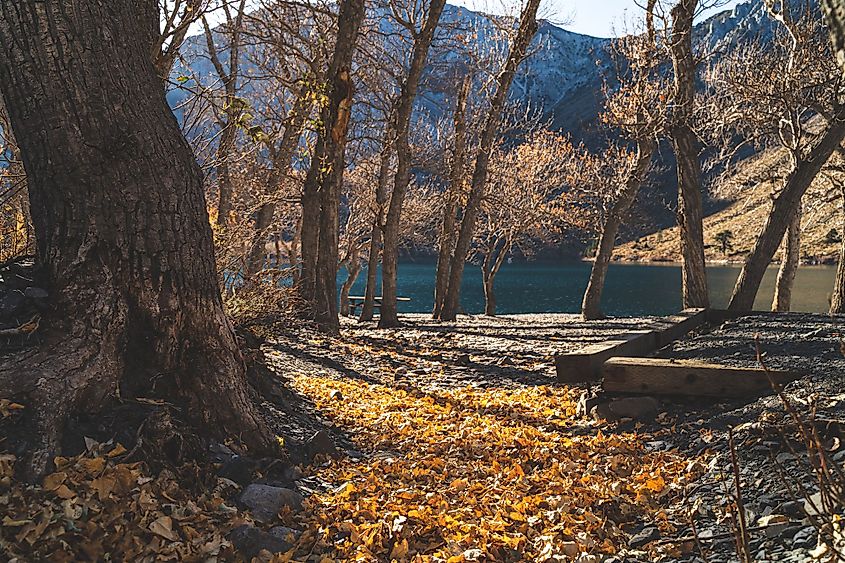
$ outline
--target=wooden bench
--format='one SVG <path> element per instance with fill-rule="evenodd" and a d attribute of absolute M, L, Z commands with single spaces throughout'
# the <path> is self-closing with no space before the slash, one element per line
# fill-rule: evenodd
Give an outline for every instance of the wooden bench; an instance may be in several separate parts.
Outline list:
<path fill-rule="evenodd" d="M 365 296 L 349 296 L 350 308 L 350 316 L 356 316 L 356 312 L 358 308 L 363 306 L 365 300 Z M 380 309 L 382 297 L 378 296 L 374 298 L 374 307 Z M 399 302 L 410 302 L 412 298 L 406 297 L 398 297 L 395 299 Z"/>

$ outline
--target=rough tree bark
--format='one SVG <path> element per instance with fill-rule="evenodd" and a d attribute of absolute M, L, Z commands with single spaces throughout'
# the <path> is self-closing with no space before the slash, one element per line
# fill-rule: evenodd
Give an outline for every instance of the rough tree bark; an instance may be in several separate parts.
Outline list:
<path fill-rule="evenodd" d="M 442 311 L 449 279 L 449 272 L 457 234 L 457 214 L 465 178 L 465 169 L 467 157 L 467 137 L 466 106 L 472 79 L 468 75 L 463 82 L 457 96 L 453 119 L 454 133 L 454 143 L 449 180 L 449 184 L 444 197 L 443 221 L 441 225 L 436 272 L 433 317 L 438 320 Z"/>
<path fill-rule="evenodd" d="M 399 235 L 402 209 L 405 197 L 411 178 L 411 149 L 409 141 L 410 123 L 419 82 L 446 0 L 430 0 L 426 16 L 419 33 L 415 35 L 412 54 L 407 75 L 403 83 L 393 111 L 393 121 L 394 145 L 397 158 L 397 169 L 384 223 L 382 261 L 382 296 L 378 327 L 383 328 L 398 326 L 397 303 L 397 278 Z"/>
<path fill-rule="evenodd" d="M 369 321 L 373 320 L 375 308 L 375 300 L 378 289 L 378 266 L 380 261 L 385 205 L 387 201 L 387 189 L 390 178 L 390 165 L 392 157 L 392 145 L 386 134 L 383 145 L 379 168 L 379 175 L 376 190 L 376 209 L 372 226 L 367 267 L 367 276 L 364 300 L 359 321 Z"/>
<path fill-rule="evenodd" d="M 450 267 L 448 286 L 440 319 L 447 321 L 455 321 L 460 304 L 460 289 L 466 259 L 474 236 L 475 226 L 485 191 L 489 162 L 500 124 L 503 110 L 512 81 L 520 64 L 527 54 L 528 48 L 538 28 L 537 15 L 540 0 L 528 0 L 520 16 L 519 27 L 504 65 L 496 80 L 496 90 L 492 98 L 479 143 L 474 170 L 470 183 L 468 199 L 465 205 Z"/>
<path fill-rule="evenodd" d="M 323 329 L 330 332 L 337 332 L 339 328 L 337 301 L 337 284 L 340 190 L 345 161 L 345 148 L 354 90 L 351 74 L 352 59 L 365 10 L 363 0 L 344 0 L 340 3 L 336 42 L 327 74 L 328 87 L 326 104 L 321 111 L 321 127 L 303 188 L 301 246 L 302 268 L 300 278 L 300 295 L 308 311 Z"/>
<path fill-rule="evenodd" d="M 39 280 L 48 286 L 55 309 L 43 322 L 44 344 L 6 359 L 0 366 L 0 395 L 22 401 L 39 437 L 24 465 L 30 478 L 45 472 L 56 453 L 65 419 L 74 412 L 95 412 L 119 392 L 121 398 L 160 396 L 180 405 L 202 434 L 240 439 L 252 449 L 274 449 L 275 439 L 253 407 L 242 360 L 216 284 L 214 257 L 200 169 L 165 100 L 164 87 L 149 57 L 159 24 L 155 4 L 130 1 L 78 2 L 71 0 L 22 0 L 0 4 L 0 85 L 23 156 L 36 230 Z"/>
<path fill-rule="evenodd" d="M 241 111 L 237 102 L 237 97 L 240 61 L 241 36 L 245 6 L 245 0 L 241 0 L 237 7 L 237 14 L 232 18 L 228 4 L 224 4 L 227 19 L 226 30 L 228 34 L 228 70 L 222 65 L 214 40 L 213 33 L 204 15 L 202 21 L 208 54 L 214 68 L 224 87 L 225 97 L 221 115 L 218 119 L 221 132 L 217 150 L 217 164 L 215 168 L 219 196 L 216 222 L 219 227 L 225 227 L 233 209 L 233 195 L 234 189 L 231 176 L 230 161 L 237 139 L 238 120 Z"/>
<path fill-rule="evenodd" d="M 773 201 L 772 208 L 756 241 L 745 261 L 736 283 L 728 308 L 732 310 L 747 311 L 752 310 L 756 296 L 766 270 L 780 244 L 789 223 L 793 211 L 800 202 L 804 194 L 830 157 L 845 138 L 845 108 L 840 107 L 819 139 L 803 158 L 798 158 L 793 168 L 785 180 L 783 189 Z"/>
<path fill-rule="evenodd" d="M 802 208 L 800 201 L 792 214 L 783 242 L 783 254 L 776 281 L 772 307 L 772 311 L 779 312 L 790 312 L 792 291 L 799 263 L 800 253 Z"/>
<path fill-rule="evenodd" d="M 845 74 L 845 0 L 822 0 L 822 6 L 834 51 L 839 66 Z"/>
<path fill-rule="evenodd" d="M 297 148 L 310 107 L 308 86 L 303 86 L 298 93 L 295 101 L 285 121 L 284 133 L 277 147 L 274 142 L 270 141 L 267 146 L 273 167 L 269 176 L 262 202 L 255 214 L 254 235 L 249 252 L 246 271 L 247 277 L 251 277 L 263 269 L 266 256 L 266 245 L 267 235 L 272 225 L 276 207 L 276 201 L 273 197 L 273 193 L 279 190 L 281 183 L 291 170 L 293 155 Z"/>
<path fill-rule="evenodd" d="M 637 157 L 636 164 L 627 179 L 624 187 L 609 212 L 602 229 L 588 284 L 582 302 L 581 312 L 584 320 L 594 320 L 602 318 L 601 301 L 606 275 L 615 244 L 617 234 L 625 216 L 633 204 L 640 189 L 644 182 L 648 172 L 656 146 L 655 140 L 648 138 L 638 141 L 637 146 Z"/>
<path fill-rule="evenodd" d="M 681 0 L 671 9 L 672 27 L 669 45 L 674 71 L 674 122 L 670 134 L 677 163 L 678 195 L 678 209 L 677 214 L 681 245 L 683 302 L 684 307 L 709 307 L 709 300 L 707 286 L 704 249 L 700 151 L 699 142 L 691 126 L 695 93 L 696 66 L 692 46 L 692 34 L 693 22 L 698 0 Z"/>

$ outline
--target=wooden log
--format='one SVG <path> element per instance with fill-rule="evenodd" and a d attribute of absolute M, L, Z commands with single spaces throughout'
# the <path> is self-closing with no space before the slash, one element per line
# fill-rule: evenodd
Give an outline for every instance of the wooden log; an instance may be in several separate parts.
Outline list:
<path fill-rule="evenodd" d="M 792 372 L 769 370 L 768 376 L 762 368 L 745 368 L 721 365 L 692 360 L 649 358 L 615 357 L 606 361 L 602 368 L 604 390 L 610 392 L 664 395 L 708 396 L 713 397 L 743 397 L 761 394 L 772 391 L 769 375 L 777 384 L 784 384 L 799 378 L 800 374 Z"/>
<path fill-rule="evenodd" d="M 650 354 L 669 343 L 682 337 L 692 330 L 701 326 L 707 321 L 707 313 L 705 309 L 686 309 L 677 314 L 649 323 L 639 330 L 624 333 L 612 339 L 590 345 L 570 353 L 555 355 L 557 381 L 564 383 L 580 383 L 598 380 L 601 374 L 601 366 L 608 359 L 615 356 L 642 356 Z"/>
<path fill-rule="evenodd" d="M 563 383 L 578 383 L 591 381 L 599 379 L 602 364 L 611 357 L 623 355 L 634 356 L 646 354 L 654 350 L 656 346 L 656 334 L 650 330 L 641 330 L 622 334 L 618 338 L 590 345 L 571 353 L 563 354 L 555 356 L 557 380 Z"/>

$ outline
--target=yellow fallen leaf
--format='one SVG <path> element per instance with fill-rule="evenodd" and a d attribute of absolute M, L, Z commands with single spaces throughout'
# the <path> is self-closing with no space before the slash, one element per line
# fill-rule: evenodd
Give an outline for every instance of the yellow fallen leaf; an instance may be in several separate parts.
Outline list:
<path fill-rule="evenodd" d="M 464 490 L 467 486 L 469 482 L 465 479 L 456 479 L 451 482 L 450 487 L 454 490 L 459 491 Z"/>

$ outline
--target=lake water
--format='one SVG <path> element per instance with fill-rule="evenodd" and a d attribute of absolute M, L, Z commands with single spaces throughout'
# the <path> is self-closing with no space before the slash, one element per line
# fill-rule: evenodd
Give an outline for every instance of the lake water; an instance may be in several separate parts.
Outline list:
<path fill-rule="evenodd" d="M 589 276 L 591 264 L 586 262 L 560 263 L 529 263 L 504 264 L 496 279 L 497 313 L 504 314 L 553 312 L 575 313 L 580 311 L 580 304 Z M 674 313 L 681 309 L 681 270 L 677 264 L 611 264 L 603 296 L 603 312 L 615 316 L 663 315 Z M 836 270 L 834 266 L 802 266 L 798 271 L 793 292 L 793 310 L 807 312 L 827 312 Z M 436 266 L 432 263 L 406 263 L 400 264 L 398 278 L 398 295 L 410 297 L 411 301 L 398 303 L 400 312 L 431 312 L 433 305 L 433 283 Z M 712 304 L 716 307 L 726 307 L 739 270 L 739 265 L 708 266 L 708 278 Z M 462 293 L 462 307 L 466 313 L 482 314 L 484 299 L 480 269 L 469 264 L 465 271 Z M 755 304 L 755 309 L 770 310 L 777 268 L 772 266 L 767 273 Z M 366 271 L 362 271 L 350 295 L 364 295 Z M 339 279 L 345 278 L 345 272 L 341 272 Z"/>

